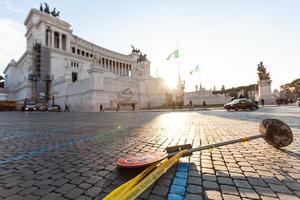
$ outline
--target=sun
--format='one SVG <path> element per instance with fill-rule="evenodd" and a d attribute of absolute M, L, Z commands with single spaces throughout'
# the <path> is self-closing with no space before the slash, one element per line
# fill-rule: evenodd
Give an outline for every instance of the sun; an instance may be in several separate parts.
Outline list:
<path fill-rule="evenodd" d="M 166 77 L 164 77 L 165 81 L 167 85 L 170 89 L 175 89 L 177 84 L 177 81 L 176 77 L 168 76 Z"/>

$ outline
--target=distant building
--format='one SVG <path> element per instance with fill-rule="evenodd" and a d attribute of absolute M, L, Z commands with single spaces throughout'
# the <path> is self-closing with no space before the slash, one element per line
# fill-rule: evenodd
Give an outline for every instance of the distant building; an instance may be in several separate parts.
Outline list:
<path fill-rule="evenodd" d="M 281 98 L 286 99 L 294 99 L 300 97 L 300 79 L 297 79 L 291 82 L 292 83 L 287 83 L 283 85 L 280 86 L 280 91 L 279 93 Z"/>
<path fill-rule="evenodd" d="M 233 97 L 231 97 L 225 93 L 221 94 L 212 94 L 214 93 L 210 90 L 206 90 L 200 83 L 199 88 L 195 86 L 196 90 L 192 92 L 185 92 L 184 97 L 184 101 L 186 105 L 191 101 L 193 102 L 193 105 L 202 105 L 204 100 L 207 105 L 218 105 L 228 103 L 231 99 Z"/>

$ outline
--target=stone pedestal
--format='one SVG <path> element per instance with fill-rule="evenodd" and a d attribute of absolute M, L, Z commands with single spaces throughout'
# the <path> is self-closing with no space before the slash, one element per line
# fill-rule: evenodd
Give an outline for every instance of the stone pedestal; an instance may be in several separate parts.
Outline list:
<path fill-rule="evenodd" d="M 87 101 L 89 107 L 86 109 L 84 110 L 87 111 L 98 112 L 100 108 L 100 104 L 102 104 L 104 108 L 105 109 L 111 106 L 108 104 L 110 103 L 109 100 L 107 93 L 105 93 L 104 89 L 104 70 L 95 67 L 88 70 L 89 76 L 89 89 L 90 89 L 87 93 L 87 95 L 89 99 L 88 103 Z"/>
<path fill-rule="evenodd" d="M 258 101 L 261 102 L 261 99 L 264 99 L 264 104 L 267 105 L 271 105 L 276 103 L 275 98 L 272 93 L 271 88 L 271 80 L 262 80 L 258 81 Z"/>

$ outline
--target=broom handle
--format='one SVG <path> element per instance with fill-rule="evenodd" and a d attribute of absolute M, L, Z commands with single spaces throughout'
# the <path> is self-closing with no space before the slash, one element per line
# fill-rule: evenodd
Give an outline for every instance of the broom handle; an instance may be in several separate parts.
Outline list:
<path fill-rule="evenodd" d="M 215 144 L 211 144 L 194 148 L 190 149 L 186 149 L 185 152 L 186 154 L 191 153 L 198 151 L 201 151 L 207 149 L 218 147 L 231 144 L 243 142 L 248 141 L 255 139 L 261 138 L 265 136 L 265 134 L 260 134 L 258 135 L 251 136 L 249 137 L 241 138 L 224 142 L 217 143 Z M 171 152 L 173 153 L 169 153 L 168 156 L 172 156 L 177 154 L 179 152 Z"/>

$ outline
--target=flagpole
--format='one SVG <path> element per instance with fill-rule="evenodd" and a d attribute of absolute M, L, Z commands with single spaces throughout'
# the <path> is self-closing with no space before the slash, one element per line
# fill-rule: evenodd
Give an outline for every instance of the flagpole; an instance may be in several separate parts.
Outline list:
<path fill-rule="evenodd" d="M 180 61 L 179 58 L 180 60 L 179 51 L 179 47 L 178 42 L 177 40 L 177 44 L 178 58 L 178 78 L 180 78 Z"/>

